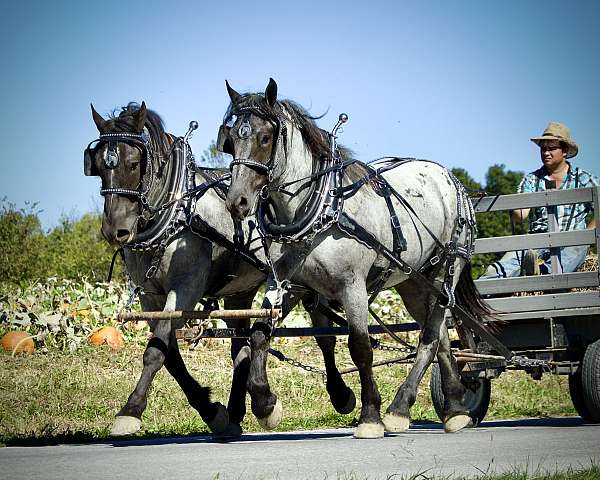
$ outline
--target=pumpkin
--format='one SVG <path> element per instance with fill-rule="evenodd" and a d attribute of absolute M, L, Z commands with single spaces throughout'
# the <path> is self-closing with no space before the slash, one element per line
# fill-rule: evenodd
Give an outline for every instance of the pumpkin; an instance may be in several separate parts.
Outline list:
<path fill-rule="evenodd" d="M 121 350 L 124 346 L 124 342 L 123 337 L 120 331 L 114 327 L 110 326 L 106 326 L 108 327 L 103 327 L 96 331 L 91 334 L 89 338 L 91 344 L 99 346 L 102 345 L 107 345 L 114 350 Z"/>
<path fill-rule="evenodd" d="M 29 333 L 22 331 L 12 331 L 5 334 L 2 338 L 1 343 L 2 347 L 6 352 L 13 353 L 21 353 L 30 354 L 35 351 L 35 346 L 32 337 Z"/>

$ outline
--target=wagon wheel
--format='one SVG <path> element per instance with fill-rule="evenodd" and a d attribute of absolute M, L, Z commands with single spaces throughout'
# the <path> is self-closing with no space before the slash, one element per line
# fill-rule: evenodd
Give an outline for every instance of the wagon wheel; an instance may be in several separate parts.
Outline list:
<path fill-rule="evenodd" d="M 490 401 L 491 389 L 491 384 L 490 380 L 485 378 L 465 381 L 461 376 L 461 382 L 465 388 L 465 394 L 463 398 L 464 407 L 468 410 L 474 426 L 479 425 L 485 416 L 487 412 Z M 442 388 L 441 374 L 438 363 L 432 365 L 430 387 L 432 402 L 437 415 L 443 421 L 444 394 Z"/>
<path fill-rule="evenodd" d="M 569 375 L 569 390 L 571 398 L 576 410 L 585 421 L 591 423 L 600 423 L 600 339 L 588 346 L 583 357 L 582 363 L 575 373 Z"/>

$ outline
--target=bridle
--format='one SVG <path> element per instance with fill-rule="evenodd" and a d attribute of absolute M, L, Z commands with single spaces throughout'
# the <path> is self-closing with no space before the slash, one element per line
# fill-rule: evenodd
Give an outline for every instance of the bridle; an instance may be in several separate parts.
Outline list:
<path fill-rule="evenodd" d="M 267 177 L 267 182 L 258 193 L 258 206 L 257 217 L 259 230 L 263 236 L 282 242 L 312 241 L 315 235 L 331 226 L 339 217 L 344 199 L 334 197 L 330 193 L 341 186 L 344 168 L 355 161 L 343 162 L 337 150 L 336 141 L 336 133 L 349 116 L 341 114 L 335 128 L 329 133 L 330 151 L 323 157 L 314 171 L 309 176 L 273 187 L 276 154 L 280 136 L 284 143 L 284 154 L 287 158 L 287 130 L 283 115 L 267 112 L 257 104 L 251 106 L 232 106 L 227 113 L 219 132 L 218 148 L 226 154 L 226 138 L 237 121 L 237 116 L 244 116 L 237 133 L 239 138 L 246 139 L 251 135 L 251 128 L 248 119 L 249 115 L 255 115 L 272 124 L 274 128 L 274 140 L 270 158 L 267 164 L 244 158 L 234 158 L 230 165 L 230 169 L 237 165 L 244 165 Z M 308 181 L 311 185 L 311 191 L 306 198 L 306 203 L 301 207 L 302 214 L 289 225 L 279 225 L 270 220 L 267 205 L 271 192 L 277 191 L 292 196 L 296 195 L 285 190 L 287 186 Z"/>
<path fill-rule="evenodd" d="M 246 158 L 234 157 L 229 167 L 231 172 L 236 165 L 244 165 L 268 177 L 268 183 L 272 182 L 274 176 L 275 160 L 279 144 L 280 137 L 282 139 L 284 149 L 287 155 L 287 128 L 284 120 L 281 115 L 267 112 L 256 104 L 255 106 L 241 106 L 229 110 L 219 130 L 217 145 L 220 151 L 227 153 L 224 149 L 227 135 L 229 135 L 238 118 L 242 116 L 243 120 L 237 132 L 238 137 L 243 140 L 248 139 L 252 133 L 252 128 L 249 122 L 250 115 L 254 115 L 268 122 L 272 125 L 274 130 L 273 139 L 273 143 L 269 160 L 266 164 Z M 234 155 L 236 152 L 229 152 Z"/>
<path fill-rule="evenodd" d="M 145 171 L 136 189 L 129 189 L 113 184 L 112 175 L 109 179 L 110 184 L 100 190 L 101 196 L 114 195 L 137 198 L 142 208 L 142 212 L 149 211 L 152 213 L 152 209 L 149 204 L 147 196 L 152 187 L 154 175 L 153 174 L 153 165 L 154 153 L 150 136 L 145 132 L 140 134 L 125 132 L 120 132 L 116 133 L 110 133 L 100 134 L 98 138 L 89 143 L 84 152 L 84 172 L 86 176 L 99 176 L 99 172 L 95 167 L 93 163 L 95 151 L 100 146 L 104 144 L 108 145 L 103 161 L 106 168 L 111 170 L 116 168 L 120 162 L 120 157 L 118 151 L 118 144 L 123 143 L 139 148 L 145 161 Z"/>

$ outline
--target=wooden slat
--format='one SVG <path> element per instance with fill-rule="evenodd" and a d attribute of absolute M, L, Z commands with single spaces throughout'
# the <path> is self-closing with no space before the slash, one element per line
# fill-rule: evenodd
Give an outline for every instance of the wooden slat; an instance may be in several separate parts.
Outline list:
<path fill-rule="evenodd" d="M 581 292 L 541 295 L 517 297 L 497 298 L 485 300 L 492 308 L 500 313 L 525 312 L 531 312 L 545 310 L 556 310 L 589 307 L 600 307 L 600 291 L 589 291 L 587 292 Z"/>
<path fill-rule="evenodd" d="M 475 281 L 478 290 L 482 295 L 518 292 L 543 291 L 551 290 L 577 288 L 596 287 L 599 285 L 599 272 L 594 271 L 592 272 L 582 272 L 566 273 L 558 275 L 542 275 L 536 276 L 507 278 L 488 280 L 479 280 Z"/>
<path fill-rule="evenodd" d="M 501 314 L 497 315 L 497 319 L 504 321 L 513 321 L 535 319 L 567 317 L 584 317 L 588 318 L 591 316 L 600 316 L 600 307 L 590 307 L 586 308 L 572 308 L 560 310 L 540 310 L 533 312 L 518 312 Z M 597 322 L 600 326 L 600 317 Z"/>
<path fill-rule="evenodd" d="M 550 190 L 548 191 L 485 197 L 478 199 L 472 199 L 473 204 L 477 213 L 495 211 L 509 210 L 551 205 L 561 205 L 568 204 L 593 202 L 592 188 L 580 188 L 582 189 L 558 190 Z"/>
<path fill-rule="evenodd" d="M 591 245 L 596 243 L 596 239 L 594 230 L 579 230 L 575 231 L 528 234 L 477 239 L 475 243 L 475 254 L 521 250 L 580 245 Z"/>

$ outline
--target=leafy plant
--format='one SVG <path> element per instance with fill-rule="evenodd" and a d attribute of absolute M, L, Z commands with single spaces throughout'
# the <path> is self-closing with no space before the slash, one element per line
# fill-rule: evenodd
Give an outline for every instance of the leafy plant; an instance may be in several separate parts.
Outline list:
<path fill-rule="evenodd" d="M 117 314 L 129 297 L 129 293 L 124 284 L 114 282 L 108 283 L 93 283 L 85 279 L 78 281 L 50 277 L 45 284 L 34 282 L 21 287 L 10 288 L 4 285 L 0 286 L 0 334 L 10 330 L 24 330 L 34 337 L 38 343 L 42 344 L 47 348 L 56 348 L 60 350 L 73 352 L 83 346 L 90 333 L 100 326 L 109 325 L 117 325 Z M 127 329 L 125 336 L 130 339 L 141 336 L 137 329 Z"/>

